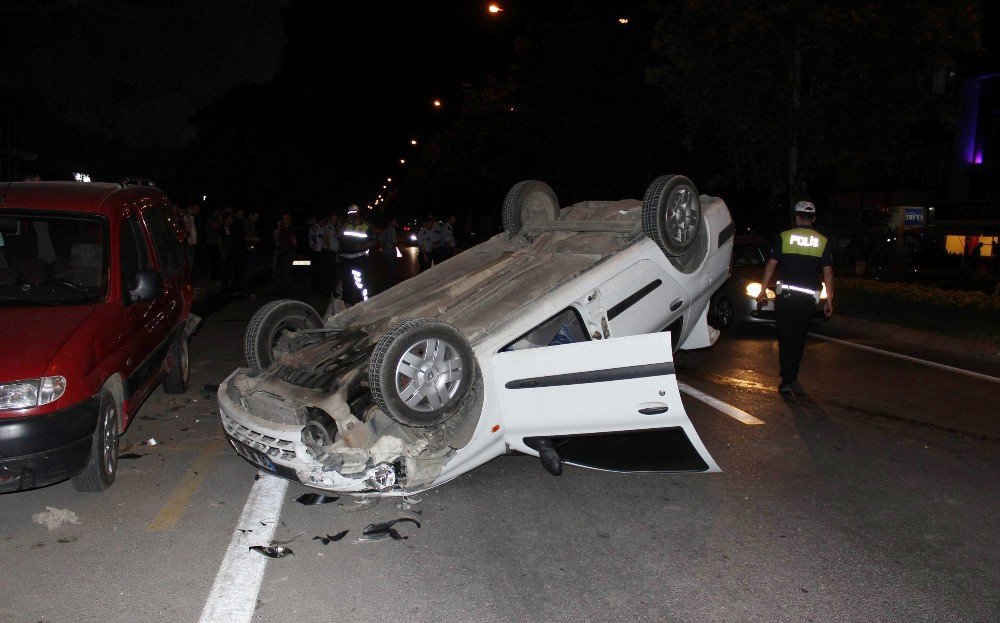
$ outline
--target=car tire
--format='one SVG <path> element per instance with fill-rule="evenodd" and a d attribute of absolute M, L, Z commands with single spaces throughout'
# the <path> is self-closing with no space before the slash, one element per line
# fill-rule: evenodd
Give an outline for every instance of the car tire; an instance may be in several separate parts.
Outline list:
<path fill-rule="evenodd" d="M 180 394 L 186 392 L 188 387 L 190 371 L 189 344 L 189 340 L 182 334 L 176 339 L 171 347 L 171 351 L 173 360 L 173 366 L 164 379 L 163 384 L 163 388 L 166 393 L 173 394 Z"/>
<path fill-rule="evenodd" d="M 97 424 L 92 440 L 88 462 L 84 469 L 72 478 L 72 485 L 79 492 L 96 492 L 105 490 L 111 486 L 116 477 L 118 460 L 119 425 L 120 419 L 118 407 L 112 395 L 107 390 L 101 390 Z"/>
<path fill-rule="evenodd" d="M 462 410 L 478 373 L 476 360 L 471 346 L 460 331 L 447 323 L 427 318 L 412 318 L 401 321 L 380 339 L 373 352 L 369 365 L 369 380 L 373 397 L 376 403 L 385 414 L 402 425 L 415 428 L 428 428 L 440 425 Z M 456 371 L 460 373 L 459 379 L 453 378 Z"/>
<path fill-rule="evenodd" d="M 737 315 L 735 307 L 731 299 L 726 295 L 722 295 L 716 300 L 715 307 L 716 329 L 734 331 L 741 325 L 742 318 Z"/>
<path fill-rule="evenodd" d="M 686 177 L 679 175 L 666 175 L 658 178 L 649 186 L 644 197 L 642 211 L 642 222 L 643 232 L 658 244 L 667 256 L 679 256 L 684 254 L 697 240 L 702 224 L 703 217 L 699 195 L 695 185 Z"/>
<path fill-rule="evenodd" d="M 514 185 L 507 194 L 504 201 L 502 211 L 502 221 L 504 230 L 512 237 L 521 231 L 524 224 L 530 220 L 548 220 L 553 221 L 558 219 L 560 208 L 558 198 L 550 186 L 543 182 L 535 180 L 525 180 Z"/>
<path fill-rule="evenodd" d="M 323 327 L 323 321 L 314 308 L 304 302 L 288 299 L 280 299 L 266 304 L 256 311 L 248 324 L 244 340 L 244 352 L 247 365 L 253 369 L 266 369 L 283 354 L 277 347 L 278 340 L 284 330 L 318 329 Z"/>

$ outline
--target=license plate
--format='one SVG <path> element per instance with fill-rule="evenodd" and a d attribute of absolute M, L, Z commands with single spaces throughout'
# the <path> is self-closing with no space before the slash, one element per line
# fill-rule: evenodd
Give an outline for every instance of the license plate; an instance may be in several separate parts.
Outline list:
<path fill-rule="evenodd" d="M 235 451 L 252 464 L 260 468 L 270 472 L 275 472 L 275 466 L 269 457 L 265 454 L 259 451 L 233 439 L 229 438 L 231 444 Z"/>

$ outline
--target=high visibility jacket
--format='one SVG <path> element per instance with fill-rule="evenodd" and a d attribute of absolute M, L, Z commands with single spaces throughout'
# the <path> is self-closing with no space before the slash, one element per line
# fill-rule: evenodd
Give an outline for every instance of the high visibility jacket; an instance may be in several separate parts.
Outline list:
<path fill-rule="evenodd" d="M 822 269 L 827 266 L 832 266 L 832 256 L 827 238 L 812 228 L 802 227 L 783 231 L 777 237 L 772 247 L 771 258 L 778 261 L 778 279 L 783 283 L 807 289 L 819 289 L 821 282 Z"/>

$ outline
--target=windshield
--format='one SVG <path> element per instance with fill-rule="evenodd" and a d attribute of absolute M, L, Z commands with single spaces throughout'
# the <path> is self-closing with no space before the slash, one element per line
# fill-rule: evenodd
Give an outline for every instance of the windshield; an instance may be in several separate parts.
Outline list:
<path fill-rule="evenodd" d="M 760 266 L 765 263 L 770 254 L 770 250 L 766 245 L 752 244 L 737 244 L 734 246 L 733 257 L 735 267 L 756 266 Z"/>
<path fill-rule="evenodd" d="M 5 209 L 0 211 L 0 307 L 76 305 L 93 303 L 105 299 L 108 285 L 108 227 L 106 219 L 96 216 L 38 211 L 20 211 Z"/>

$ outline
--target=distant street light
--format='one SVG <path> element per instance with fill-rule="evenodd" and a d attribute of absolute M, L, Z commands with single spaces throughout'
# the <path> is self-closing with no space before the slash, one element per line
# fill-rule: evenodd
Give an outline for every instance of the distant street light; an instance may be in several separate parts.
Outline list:
<path fill-rule="evenodd" d="M 622 25 L 626 25 L 629 23 L 629 19 L 626 17 L 622 17 L 618 19 L 618 23 Z"/>
<path fill-rule="evenodd" d="M 417 145 L 418 143 L 417 139 L 413 138 L 415 139 L 411 139 L 410 144 L 413 146 Z"/>
<path fill-rule="evenodd" d="M 435 108 L 439 108 L 442 106 L 442 102 L 440 100 L 436 99 L 433 101 L 433 105 Z"/>
<path fill-rule="evenodd" d="M 387 189 L 387 186 L 385 185 L 383 185 L 383 189 Z"/>
<path fill-rule="evenodd" d="M 496 4 L 490 4 L 488 8 L 489 13 L 494 14 L 496 14 L 503 11 L 501 7 Z"/>
<path fill-rule="evenodd" d="M 400 164 L 405 164 L 406 162 L 406 160 L 404 159 L 400 159 Z"/>
<path fill-rule="evenodd" d="M 386 181 L 390 183 L 392 182 L 392 178 L 390 177 L 388 177 Z"/>

